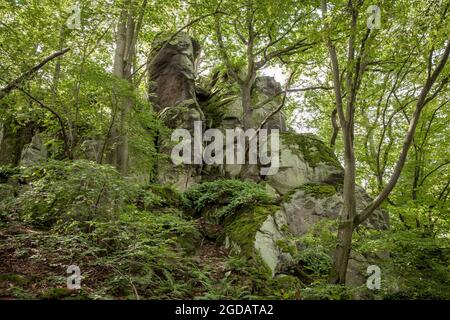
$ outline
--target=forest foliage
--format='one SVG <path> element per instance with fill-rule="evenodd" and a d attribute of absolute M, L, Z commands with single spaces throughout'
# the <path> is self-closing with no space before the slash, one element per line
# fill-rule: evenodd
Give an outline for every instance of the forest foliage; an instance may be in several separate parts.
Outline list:
<path fill-rule="evenodd" d="M 51 54 L 66 48 L 71 49 L 51 61 L 0 99 L 0 125 L 18 135 L 26 127 L 38 132 L 49 153 L 47 163 L 22 166 L 17 159 L 0 167 L 0 298 L 173 299 L 241 299 L 264 298 L 289 299 L 450 299 L 450 139 L 450 63 L 446 63 L 432 84 L 431 79 L 450 44 L 450 0 L 346 1 L 329 1 L 327 16 L 321 10 L 321 1 L 271 0 L 240 1 L 220 0 L 165 1 L 79 0 L 81 27 L 72 29 L 66 24 L 72 14 L 73 0 L 2 0 L 0 6 L 0 89 L 5 87 Z M 148 101 L 148 58 L 155 40 L 163 33 L 172 34 L 185 30 L 200 42 L 203 51 L 197 70 L 199 84 L 209 84 L 215 73 L 225 74 L 236 82 L 230 90 L 245 97 L 259 74 L 274 74 L 285 86 L 285 111 L 290 130 L 314 133 L 338 155 L 327 155 L 328 162 L 346 164 L 346 143 L 342 125 L 353 128 L 352 140 L 355 162 L 355 182 L 375 198 L 389 185 L 423 88 L 430 84 L 405 163 L 395 186 L 380 207 L 390 214 L 389 230 L 371 230 L 361 226 L 352 231 L 354 251 L 364 253 L 387 251 L 391 257 L 381 267 L 383 271 L 382 289 L 375 292 L 328 282 L 333 263 L 330 253 L 336 246 L 336 225 L 328 221 L 318 225 L 304 237 L 290 239 L 304 249 L 293 254 L 299 267 L 285 278 L 272 278 L 257 268 L 258 261 L 249 261 L 238 256 L 224 256 L 219 266 L 215 260 L 203 260 L 194 253 L 205 237 L 198 218 L 207 212 L 209 222 L 219 222 L 250 207 L 277 205 L 276 200 L 260 185 L 237 180 L 221 180 L 203 183 L 183 193 L 156 183 L 157 160 L 165 156 L 153 145 L 157 135 L 169 132 Z M 128 13 L 134 34 L 130 42 L 134 49 L 120 70 L 115 66 L 120 26 L 124 12 Z M 75 261 L 83 270 L 85 289 L 76 293 L 65 289 L 65 276 L 60 270 Z M 372 4 L 380 6 L 382 12 L 381 27 L 367 32 L 367 7 Z M 81 159 L 87 147 L 83 142 L 97 139 L 107 140 L 95 161 Z M 352 110 L 348 123 L 338 121 L 337 97 Z M 336 75 L 329 55 L 334 49 L 340 71 Z M 360 17 L 355 24 L 348 24 L 354 10 Z M 353 44 L 354 56 L 349 58 L 349 43 Z M 13 265 L 21 265 L 19 272 L 10 272 Z M 218 277 L 217 268 L 226 273 Z M 332 44 L 332 51 L 327 46 L 327 38 Z"/>

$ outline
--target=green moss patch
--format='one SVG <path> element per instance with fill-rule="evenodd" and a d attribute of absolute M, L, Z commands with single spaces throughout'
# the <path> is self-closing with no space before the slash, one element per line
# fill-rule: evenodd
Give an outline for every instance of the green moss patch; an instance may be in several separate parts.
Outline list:
<path fill-rule="evenodd" d="M 330 197 L 334 195 L 337 191 L 335 186 L 330 184 L 322 183 L 307 183 L 296 189 L 305 191 L 305 193 L 314 197 L 315 198 L 320 199 Z"/>
<path fill-rule="evenodd" d="M 297 146 L 299 153 L 308 164 L 312 167 L 316 167 L 318 164 L 323 163 L 340 168 L 341 165 L 333 151 L 314 135 L 312 134 L 301 134 L 293 132 L 284 132 L 279 134 L 284 144 Z"/>
<path fill-rule="evenodd" d="M 205 182 L 189 190 L 185 194 L 187 199 L 189 200 L 195 214 L 200 215 L 206 218 L 208 222 L 212 223 L 221 224 L 229 217 L 239 214 L 247 210 L 251 210 L 256 206 L 260 205 L 271 204 L 274 200 L 272 196 L 268 194 L 263 186 L 255 183 L 235 179 L 225 180 L 226 179 L 209 182 Z"/>
<path fill-rule="evenodd" d="M 301 190 L 305 192 L 305 194 L 309 195 L 317 199 L 321 199 L 325 198 L 330 197 L 337 193 L 337 186 L 331 184 L 323 183 L 306 183 L 292 190 L 283 197 L 283 201 L 286 202 L 290 201 L 292 197 L 296 192 Z"/>
<path fill-rule="evenodd" d="M 257 206 L 252 209 L 241 212 L 240 214 L 230 221 L 225 220 L 225 233 L 229 238 L 230 241 L 236 243 L 240 248 L 245 256 L 254 258 L 255 254 L 254 248 L 255 236 L 268 216 L 279 210 L 279 207 L 275 205 L 266 205 L 264 206 Z"/>

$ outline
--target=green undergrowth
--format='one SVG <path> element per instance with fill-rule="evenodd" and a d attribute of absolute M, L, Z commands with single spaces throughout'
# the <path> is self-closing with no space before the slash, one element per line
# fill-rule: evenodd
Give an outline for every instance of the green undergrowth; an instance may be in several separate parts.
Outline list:
<path fill-rule="evenodd" d="M 0 296 L 35 298 L 70 298 L 81 296 L 62 293 L 65 283 L 67 265 L 77 264 L 82 271 L 83 281 L 82 294 L 91 299 L 102 298 L 194 298 L 196 287 L 200 291 L 205 290 L 200 277 L 201 270 L 187 253 L 194 250 L 201 237 L 195 222 L 183 216 L 184 196 L 170 187 L 154 185 L 142 186 L 122 178 L 114 168 L 83 160 L 73 161 L 52 161 L 38 167 L 21 167 L 9 173 L 2 186 L 10 186 L 16 190 L 0 200 L 2 227 L 1 237 L 0 258 L 3 262 L 0 273 L 11 275 L 0 280 Z M 17 273 L 30 280 L 36 288 L 28 292 L 29 286 Z"/>
<path fill-rule="evenodd" d="M 250 182 L 231 179 L 229 180 L 218 180 L 211 182 L 205 182 L 194 187 L 185 193 L 186 197 L 191 204 L 195 215 L 201 215 L 208 219 L 211 223 L 221 224 L 225 219 L 242 211 L 260 205 L 270 204 L 275 200 L 267 192 L 263 186 Z"/>
<path fill-rule="evenodd" d="M 267 217 L 274 214 L 279 208 L 261 185 L 237 180 L 222 180 L 200 184 L 182 194 L 168 185 L 139 184 L 120 176 L 114 168 L 84 160 L 71 161 L 50 161 L 39 166 L 0 168 L 0 298 L 15 299 L 448 299 L 449 259 L 448 239 L 444 236 L 429 237 L 426 223 L 420 228 L 407 229 L 399 219 L 392 220 L 392 230 L 380 231 L 360 227 L 355 234 L 352 252 L 363 255 L 380 266 L 382 273 L 382 289 L 371 293 L 363 285 L 358 287 L 329 285 L 328 277 L 332 262 L 331 254 L 336 245 L 336 221 L 323 219 L 301 237 L 292 237 L 286 231 L 286 239 L 276 241 L 280 249 L 291 254 L 295 262 L 294 266 L 274 277 L 254 249 L 254 237 Z M 197 219 L 200 215 L 213 223 L 220 223 L 223 231 L 216 246 L 224 244 L 227 236 L 230 249 L 227 255 L 205 259 L 198 254 L 204 242 Z M 306 184 L 300 188 L 317 198 L 328 197 L 336 192 L 334 185 L 320 184 Z M 81 290 L 69 290 L 66 287 L 68 265 L 79 265 L 82 275 Z M 389 252 L 389 259 L 377 259 L 376 252 Z M 416 212 L 402 212 L 406 222 Z M 447 230 L 447 225 L 438 225 L 434 226 Z"/>
<path fill-rule="evenodd" d="M 290 299 L 301 299 L 301 292 L 304 287 L 298 278 L 290 275 L 279 275 L 273 278 L 271 273 L 266 270 L 261 268 L 258 260 L 250 260 L 243 256 L 233 255 L 228 260 L 226 264 L 226 269 L 229 270 L 222 279 L 210 285 L 208 291 L 197 299 L 239 299 L 252 300 L 281 299 L 285 300 Z"/>

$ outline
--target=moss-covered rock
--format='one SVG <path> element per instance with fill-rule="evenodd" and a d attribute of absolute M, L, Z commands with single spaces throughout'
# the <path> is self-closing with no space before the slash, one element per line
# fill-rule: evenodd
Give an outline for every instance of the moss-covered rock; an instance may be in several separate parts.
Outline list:
<path fill-rule="evenodd" d="M 283 228 L 286 223 L 279 206 L 272 205 L 266 206 L 257 206 L 252 209 L 242 213 L 234 218 L 231 222 L 225 224 L 225 246 L 237 253 L 255 261 L 259 261 L 259 267 L 266 271 L 272 276 L 285 269 L 293 263 L 287 237 Z"/>
<path fill-rule="evenodd" d="M 267 220 L 268 216 L 274 214 L 280 207 L 273 205 L 269 205 L 267 206 L 257 206 L 251 209 L 245 211 L 236 216 L 235 218 L 225 222 L 225 234 L 228 239 L 227 242 L 231 242 L 239 247 L 238 251 L 249 257 L 255 256 L 255 240 L 256 234 L 261 228 L 264 222 Z"/>
<path fill-rule="evenodd" d="M 311 167 L 315 167 L 322 163 L 337 167 L 341 167 L 341 166 L 336 156 L 330 148 L 322 141 L 316 136 L 312 134 L 301 134 L 293 132 L 283 132 L 279 134 L 283 143 L 288 146 L 295 146 L 299 148 L 296 150 L 297 155 L 301 156 L 308 164 Z"/>
<path fill-rule="evenodd" d="M 335 195 L 338 191 L 339 186 L 337 185 L 325 183 L 306 183 L 290 191 L 290 192 L 283 196 L 283 202 L 289 201 L 294 194 L 298 191 L 304 191 L 305 194 L 313 197 L 317 199 L 321 199 L 329 197 Z"/>
<path fill-rule="evenodd" d="M 273 175 L 269 175 L 265 181 L 272 186 L 278 193 L 285 194 L 307 183 L 319 183 L 338 184 L 343 182 L 343 169 L 340 164 L 333 151 L 315 136 L 310 134 L 301 134 L 293 132 L 280 132 L 281 143 L 280 148 L 280 159 L 278 172 Z"/>

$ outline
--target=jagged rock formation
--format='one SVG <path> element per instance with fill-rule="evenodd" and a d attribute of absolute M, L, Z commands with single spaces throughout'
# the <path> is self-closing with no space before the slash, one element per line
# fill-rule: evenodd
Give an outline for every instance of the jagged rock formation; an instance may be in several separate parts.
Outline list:
<path fill-rule="evenodd" d="M 159 113 L 160 117 L 169 128 L 188 129 L 193 135 L 194 121 L 202 121 L 204 117 L 198 103 L 195 91 L 195 64 L 200 52 L 199 44 L 184 31 L 175 36 L 169 35 L 161 35 L 153 44 L 153 49 L 149 58 L 150 63 L 148 68 L 149 78 L 149 98 L 155 110 Z M 173 166 L 168 158 L 158 163 L 159 182 L 164 183 L 172 183 L 179 189 L 184 190 L 198 182 L 198 166 Z M 168 138 L 160 137 L 158 143 L 160 152 L 169 154 L 172 146 Z"/>
<path fill-rule="evenodd" d="M 150 98 L 158 112 L 167 107 L 173 107 L 180 103 L 190 99 L 195 99 L 195 77 L 194 64 L 199 54 L 200 48 L 198 43 L 186 33 L 182 32 L 174 37 L 170 35 L 162 36 L 154 42 L 153 49 L 150 58 L 151 63 L 149 67 L 150 86 L 149 91 L 151 93 Z"/>
<path fill-rule="evenodd" d="M 226 219 L 214 230 L 223 230 L 223 244 L 232 251 L 261 260 L 263 265 L 269 269 L 273 276 L 284 272 L 293 262 L 292 251 L 302 248 L 290 248 L 289 235 L 301 236 L 308 232 L 315 223 L 323 219 L 336 220 L 343 205 L 342 195 L 343 169 L 332 150 L 315 136 L 310 134 L 301 134 L 287 131 L 284 114 L 279 113 L 267 123 L 266 128 L 281 130 L 280 167 L 276 174 L 267 176 L 258 176 L 252 168 L 252 180 L 264 185 L 268 192 L 279 199 L 280 205 L 258 205 L 251 211 L 245 211 L 235 215 L 230 219 Z M 166 45 L 164 38 L 158 42 L 164 45 L 157 45 L 151 56 L 150 79 L 154 82 L 150 87 L 150 96 L 161 116 L 171 128 L 183 128 L 193 131 L 193 120 L 203 120 L 203 129 L 216 128 L 223 130 L 242 126 L 243 115 L 242 104 L 237 86 L 223 73 L 215 72 L 205 87 L 196 86 L 194 65 L 199 51 L 198 44 L 185 33 L 181 33 Z M 223 178 L 236 178 L 245 179 L 249 166 L 236 165 L 180 166 L 166 165 L 165 169 L 160 165 L 160 181 L 171 183 L 181 190 L 185 190 L 198 182 Z M 253 114 L 253 122 L 258 124 L 279 105 L 281 87 L 272 77 L 258 77 L 252 92 L 252 99 L 255 106 L 260 106 Z M 349 283 L 361 283 L 361 263 L 355 260 L 349 263 Z M 379 210 L 365 226 L 376 228 L 388 228 L 387 216 Z M 357 208 L 362 209 L 371 199 L 362 188 L 358 188 L 357 197 Z M 359 261 L 365 260 L 359 256 Z"/>

